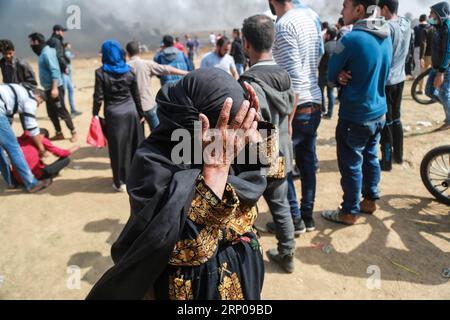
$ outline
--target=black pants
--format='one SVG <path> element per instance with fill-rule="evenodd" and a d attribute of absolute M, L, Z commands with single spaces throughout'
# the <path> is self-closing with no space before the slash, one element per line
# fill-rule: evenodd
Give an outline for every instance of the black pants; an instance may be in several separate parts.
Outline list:
<path fill-rule="evenodd" d="M 401 120 L 401 106 L 404 87 L 404 82 L 395 85 L 386 87 L 386 92 L 388 108 L 388 111 L 386 115 L 386 125 L 382 133 L 381 141 L 382 155 L 381 166 L 383 170 L 391 170 L 393 161 L 400 164 L 403 163 L 403 143 L 404 138 L 403 133 L 403 128 Z"/>
<path fill-rule="evenodd" d="M 57 101 L 53 100 L 50 96 L 51 91 L 50 90 L 46 92 L 49 98 L 47 102 L 47 112 L 50 119 L 57 133 L 61 133 L 62 131 L 60 123 L 60 118 L 64 120 L 69 130 L 73 133 L 75 132 L 75 128 L 70 114 L 67 109 L 65 103 L 65 91 L 63 86 L 58 88 L 59 92 L 59 97 Z"/>
<path fill-rule="evenodd" d="M 61 158 L 59 159 L 55 162 L 54 163 L 47 166 L 43 169 L 43 174 L 42 179 L 50 179 L 55 177 L 58 176 L 61 171 L 69 165 L 70 161 L 71 160 L 67 157 L 65 158 Z"/>

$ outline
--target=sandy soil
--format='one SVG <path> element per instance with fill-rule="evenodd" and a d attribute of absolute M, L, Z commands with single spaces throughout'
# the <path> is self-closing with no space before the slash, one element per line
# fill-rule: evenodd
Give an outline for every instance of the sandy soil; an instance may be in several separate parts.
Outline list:
<path fill-rule="evenodd" d="M 303 236 L 297 240 L 296 271 L 293 275 L 287 275 L 265 258 L 266 276 L 263 294 L 264 299 L 450 299 L 450 283 L 440 275 L 444 267 L 450 267 L 450 222 L 449 207 L 434 202 L 420 181 L 419 166 L 424 154 L 436 146 L 450 142 L 449 133 L 430 133 L 444 118 L 441 105 L 421 106 L 413 102 L 406 89 L 403 110 L 404 125 L 409 129 L 405 143 L 406 164 L 395 167 L 392 173 L 383 174 L 382 191 L 383 195 L 378 212 L 372 217 L 367 217 L 356 226 L 349 228 L 336 226 L 322 220 L 319 214 L 322 210 L 338 208 L 342 194 L 336 160 L 334 133 L 336 120 L 322 122 L 319 132 L 318 152 L 321 162 L 321 171 L 318 176 L 316 216 L 318 231 Z M 101 64 L 98 58 L 74 61 L 74 77 L 77 107 L 85 113 L 74 121 L 80 133 L 80 151 L 75 153 L 71 164 L 49 189 L 37 195 L 29 195 L 19 191 L 6 191 L 2 180 L 0 184 L 0 299 L 83 299 L 100 276 L 111 266 L 110 247 L 121 231 L 129 215 L 127 194 L 113 193 L 109 162 L 106 150 L 96 150 L 84 144 L 91 116 L 94 70 Z M 374 290 L 370 279 L 373 266 L 379 268 L 381 280 L 379 288 Z M 271 217 L 263 200 L 258 225 L 262 227 Z M 52 129 L 44 108 L 39 109 L 39 124 L 45 128 Z M 264 233 L 261 242 L 266 250 L 277 244 L 273 236 Z M 71 266 L 79 266 L 81 278 L 80 288 L 76 288 L 76 273 Z M 418 127 L 417 121 L 429 121 L 434 125 L 430 128 Z M 332 251 L 327 253 L 320 248 L 331 245 Z M 61 147 L 70 147 L 70 141 L 63 141 Z M 15 124 L 16 133 L 20 133 L 20 127 Z M 159 85 L 155 79 L 155 88 Z"/>

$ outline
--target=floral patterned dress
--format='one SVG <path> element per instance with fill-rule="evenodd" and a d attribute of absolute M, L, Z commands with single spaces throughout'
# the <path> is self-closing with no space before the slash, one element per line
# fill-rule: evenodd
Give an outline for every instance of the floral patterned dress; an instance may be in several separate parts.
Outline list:
<path fill-rule="evenodd" d="M 232 186 L 227 184 L 223 199 L 219 199 L 205 183 L 201 175 L 197 180 L 196 192 L 181 238 L 176 245 L 171 256 L 168 268 L 155 284 L 155 294 L 157 299 L 186 300 L 259 300 L 263 284 L 264 274 L 264 267 L 261 249 L 257 237 L 256 231 L 253 226 L 257 216 L 257 209 L 243 206 Z"/>

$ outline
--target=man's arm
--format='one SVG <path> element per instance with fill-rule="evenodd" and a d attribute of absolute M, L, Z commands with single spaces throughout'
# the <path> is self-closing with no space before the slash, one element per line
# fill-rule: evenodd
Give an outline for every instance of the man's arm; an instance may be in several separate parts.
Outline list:
<path fill-rule="evenodd" d="M 336 86 L 340 85 L 339 74 L 343 71 L 350 71 L 345 69 L 350 58 L 351 51 L 345 43 L 345 38 L 342 38 L 336 45 L 335 49 L 331 52 L 328 69 L 328 82 Z"/>
<path fill-rule="evenodd" d="M 61 73 L 55 51 L 49 55 L 48 54 L 44 56 L 45 61 L 47 66 L 49 69 L 51 76 L 52 81 L 51 96 L 53 99 L 57 99 L 59 95 L 58 87 L 60 86 Z"/>
<path fill-rule="evenodd" d="M 34 144 L 38 148 L 39 152 L 41 158 L 45 156 L 46 150 L 43 144 L 42 139 L 36 118 L 37 102 L 34 100 L 28 97 L 28 95 L 23 94 L 24 103 L 23 104 L 21 115 L 22 123 L 24 131 L 28 132 Z"/>
<path fill-rule="evenodd" d="M 171 75 L 185 76 L 186 75 L 190 72 L 187 71 L 178 69 L 171 66 L 167 66 L 167 73 Z"/>

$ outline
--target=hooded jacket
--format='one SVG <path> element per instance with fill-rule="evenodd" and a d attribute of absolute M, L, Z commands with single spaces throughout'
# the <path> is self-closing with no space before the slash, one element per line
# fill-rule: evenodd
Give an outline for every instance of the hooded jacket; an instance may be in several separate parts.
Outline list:
<path fill-rule="evenodd" d="M 337 44 L 335 49 L 330 58 L 328 79 L 331 85 L 338 85 L 338 76 L 341 71 L 350 71 L 353 77 L 348 84 L 342 88 L 340 101 L 341 105 L 339 115 L 341 119 L 360 124 L 377 119 L 386 114 L 387 110 L 387 105 L 385 92 L 385 88 L 389 76 L 393 53 L 393 50 L 389 27 L 384 18 L 369 18 L 357 22 L 354 26 L 353 31 L 344 36 Z"/>
<path fill-rule="evenodd" d="M 411 28 L 411 24 L 409 20 L 403 17 L 400 17 L 396 20 L 392 20 L 388 21 L 388 23 L 390 30 L 393 47 L 393 56 L 390 74 L 387 85 L 391 86 L 396 85 L 406 80 L 406 74 L 405 69 L 406 65 L 406 61 L 410 45 L 412 32 Z"/>
<path fill-rule="evenodd" d="M 450 32 L 450 6 L 448 2 L 441 2 L 431 7 L 432 11 L 433 11 L 439 16 L 440 22 L 436 27 L 436 31 L 433 35 L 431 49 L 432 62 L 433 68 L 439 70 L 439 72 L 444 72 L 448 69 L 450 61 L 450 38 L 449 40 Z"/>
<path fill-rule="evenodd" d="M 292 88 L 291 80 L 289 74 L 282 68 L 277 65 L 274 62 L 269 61 L 256 64 L 242 75 L 239 81 L 242 82 L 247 81 L 255 90 L 259 99 L 262 118 L 266 121 L 271 123 L 277 127 L 279 131 L 279 142 L 280 150 L 285 159 L 286 174 L 292 171 L 293 155 L 292 143 L 288 133 L 288 121 L 289 116 L 292 112 L 295 101 L 295 94 Z"/>
<path fill-rule="evenodd" d="M 188 71 L 192 71 L 193 69 L 187 57 L 181 51 L 174 47 L 167 47 L 155 55 L 154 61 L 162 65 L 168 65 L 181 70 Z M 178 81 L 183 78 L 182 76 L 170 75 L 162 75 L 161 78 L 161 85 L 164 85 L 168 83 L 174 83 Z"/>
<path fill-rule="evenodd" d="M 65 53 L 63 42 L 65 40 L 60 36 L 52 33 L 52 37 L 47 41 L 47 45 L 56 50 L 56 52 L 61 72 L 64 73 L 68 67 L 68 64 L 70 64 L 70 61 L 66 58 Z"/>

